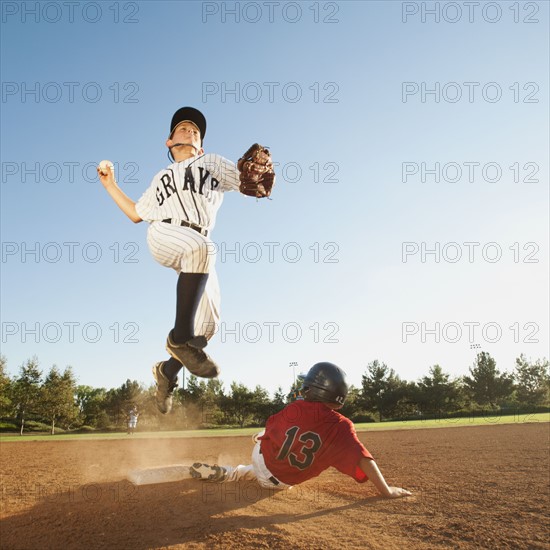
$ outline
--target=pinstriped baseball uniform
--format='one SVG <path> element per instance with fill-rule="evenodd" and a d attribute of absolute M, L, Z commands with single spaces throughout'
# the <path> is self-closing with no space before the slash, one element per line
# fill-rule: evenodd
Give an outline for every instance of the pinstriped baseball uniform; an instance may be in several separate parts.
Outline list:
<path fill-rule="evenodd" d="M 148 247 L 153 256 L 161 265 L 172 268 L 178 273 L 210 273 L 209 277 L 195 317 L 195 329 L 197 334 L 203 334 L 210 340 L 219 321 L 220 301 L 219 286 L 214 268 L 215 262 L 215 249 L 209 236 L 215 224 L 217 212 L 223 201 L 223 193 L 239 189 L 239 173 L 234 163 L 216 154 L 205 154 L 172 164 L 155 175 L 150 186 L 136 204 L 136 211 L 143 220 L 150 223 L 147 236 Z M 181 226 L 182 222 L 193 227 Z"/>

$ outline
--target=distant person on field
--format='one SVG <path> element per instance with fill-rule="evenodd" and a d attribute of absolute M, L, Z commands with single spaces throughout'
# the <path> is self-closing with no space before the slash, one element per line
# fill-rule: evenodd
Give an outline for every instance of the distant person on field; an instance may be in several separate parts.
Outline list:
<path fill-rule="evenodd" d="M 138 410 L 136 405 L 134 405 L 128 414 L 128 432 L 126 432 L 130 435 L 134 434 L 137 427 L 137 423 L 139 415 Z"/>

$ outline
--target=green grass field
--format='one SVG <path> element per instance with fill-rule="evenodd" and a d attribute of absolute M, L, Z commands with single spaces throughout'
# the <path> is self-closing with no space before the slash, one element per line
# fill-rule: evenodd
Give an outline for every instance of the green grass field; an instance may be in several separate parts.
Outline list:
<path fill-rule="evenodd" d="M 232 429 L 218 429 L 179 431 L 138 432 L 130 437 L 124 432 L 106 433 L 66 434 L 53 435 L 35 433 L 21 436 L 17 434 L 0 434 L 0 442 L 27 441 L 83 440 L 114 439 L 175 438 L 251 436 L 259 431 L 259 428 Z M 376 423 L 363 423 L 355 425 L 358 432 L 373 431 L 424 429 L 458 427 L 507 424 L 516 424 L 538 422 L 550 422 L 550 413 L 538 413 L 534 414 L 527 414 L 504 416 L 475 417 L 428 420 L 400 421 Z"/>
<path fill-rule="evenodd" d="M 402 421 L 375 423 L 364 423 L 355 425 L 357 431 L 385 430 L 408 429 L 437 428 L 459 427 L 504 424 L 516 424 L 536 422 L 550 422 L 550 412 L 544 413 L 522 414 L 503 416 L 469 417 L 422 420 Z"/>

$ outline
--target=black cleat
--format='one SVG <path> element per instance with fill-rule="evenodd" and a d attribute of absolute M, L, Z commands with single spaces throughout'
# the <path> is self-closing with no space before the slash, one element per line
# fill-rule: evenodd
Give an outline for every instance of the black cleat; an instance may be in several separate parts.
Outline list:
<path fill-rule="evenodd" d="M 191 477 L 205 481 L 214 482 L 221 482 L 225 480 L 226 476 L 226 469 L 217 465 L 210 466 L 210 465 L 202 463 L 194 463 L 190 468 L 190 473 Z"/>
<path fill-rule="evenodd" d="M 169 380 L 165 375 L 162 369 L 163 362 L 159 362 L 154 365 L 152 370 L 154 378 L 156 382 L 156 388 L 155 399 L 158 410 L 163 414 L 167 414 L 172 410 L 173 394 L 174 389 L 178 386 L 178 377 L 174 380 Z"/>
<path fill-rule="evenodd" d="M 203 378 L 215 378 L 220 374 L 220 370 L 216 363 L 202 350 L 207 344 L 206 336 L 197 336 L 182 344 L 173 343 L 172 337 L 173 331 L 171 331 L 167 338 L 166 349 L 170 355 L 186 367 L 190 373 Z"/>

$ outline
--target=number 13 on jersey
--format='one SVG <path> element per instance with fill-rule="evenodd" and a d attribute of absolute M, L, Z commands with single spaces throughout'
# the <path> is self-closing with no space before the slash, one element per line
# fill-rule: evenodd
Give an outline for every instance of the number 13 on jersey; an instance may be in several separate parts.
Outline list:
<path fill-rule="evenodd" d="M 304 432 L 298 438 L 299 426 L 293 426 L 285 432 L 286 437 L 276 460 L 283 460 L 287 459 L 290 465 L 301 470 L 307 469 L 312 463 L 315 457 L 315 453 L 321 448 L 322 442 L 321 437 L 317 433 L 310 431 Z M 291 451 L 294 445 L 296 438 L 303 445 L 296 449 L 297 453 Z"/>

